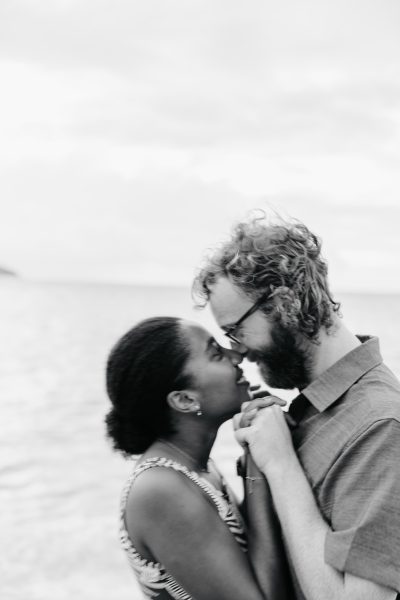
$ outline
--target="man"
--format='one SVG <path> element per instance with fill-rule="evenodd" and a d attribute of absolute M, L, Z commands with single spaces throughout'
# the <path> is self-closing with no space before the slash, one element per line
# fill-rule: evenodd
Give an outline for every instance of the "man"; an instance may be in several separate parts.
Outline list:
<path fill-rule="evenodd" d="M 194 291 L 209 303 L 216 320 L 237 350 L 257 364 L 266 383 L 275 388 L 299 389 L 300 393 L 290 406 L 288 419 L 277 405 L 259 410 L 254 419 L 254 406 L 262 406 L 262 401 L 257 400 L 243 411 L 237 422 L 237 439 L 248 446 L 256 464 L 268 480 L 295 580 L 296 599 L 319 600 L 335 599 L 394 600 L 400 590 L 400 383 L 382 362 L 377 338 L 359 338 L 349 330 L 339 316 L 339 305 L 332 299 L 327 282 L 327 266 L 321 255 L 321 242 L 301 223 L 256 219 L 237 226 L 232 238 L 211 257 L 195 280 Z"/>

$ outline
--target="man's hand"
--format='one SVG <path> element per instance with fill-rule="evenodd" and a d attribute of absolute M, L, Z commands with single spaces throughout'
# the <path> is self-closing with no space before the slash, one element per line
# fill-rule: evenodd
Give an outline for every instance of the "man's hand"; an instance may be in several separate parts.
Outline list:
<path fill-rule="evenodd" d="M 269 402 L 265 407 L 253 406 L 245 406 L 246 410 L 233 418 L 236 419 L 235 436 L 238 442 L 243 446 L 248 445 L 251 454 L 259 469 L 267 476 L 269 469 L 284 469 L 287 463 L 296 457 L 290 433 L 281 407 L 284 401 L 272 396 L 263 399 L 258 399 L 245 404 Z"/>
<path fill-rule="evenodd" d="M 241 406 L 241 412 L 237 414 L 233 417 L 233 426 L 235 431 L 241 428 L 250 426 L 259 409 L 268 407 L 276 404 L 282 407 L 286 405 L 286 401 L 276 396 L 271 395 L 265 390 L 260 390 L 260 385 L 250 386 L 250 395 L 252 399 L 249 401 L 243 402 Z"/>

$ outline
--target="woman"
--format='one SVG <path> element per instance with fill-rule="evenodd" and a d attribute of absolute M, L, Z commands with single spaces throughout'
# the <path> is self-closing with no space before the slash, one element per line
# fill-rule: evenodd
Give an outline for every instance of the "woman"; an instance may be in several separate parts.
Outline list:
<path fill-rule="evenodd" d="M 128 455 L 141 455 L 123 492 L 121 512 L 121 537 L 131 565 L 146 597 L 162 600 L 172 598 L 188 600 L 261 600 L 266 598 L 257 581 L 247 552 L 244 525 L 230 490 L 209 457 L 219 426 L 238 412 L 243 401 L 249 400 L 248 384 L 239 365 L 242 358 L 238 352 L 221 347 L 207 331 L 193 323 L 170 317 L 159 317 L 145 320 L 128 332 L 113 348 L 107 364 L 107 390 L 113 406 L 106 419 L 108 433 L 117 449 Z"/>

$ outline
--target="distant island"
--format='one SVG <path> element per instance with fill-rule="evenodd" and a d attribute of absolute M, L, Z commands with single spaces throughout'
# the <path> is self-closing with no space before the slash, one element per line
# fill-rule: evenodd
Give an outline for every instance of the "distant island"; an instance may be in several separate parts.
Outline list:
<path fill-rule="evenodd" d="M 10 276 L 15 277 L 18 275 L 13 271 L 0 266 L 0 276 Z"/>

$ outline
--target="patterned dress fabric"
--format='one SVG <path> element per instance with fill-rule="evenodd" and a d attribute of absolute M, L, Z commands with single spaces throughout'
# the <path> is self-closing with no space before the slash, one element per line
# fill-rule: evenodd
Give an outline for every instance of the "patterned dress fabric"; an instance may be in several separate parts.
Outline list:
<path fill-rule="evenodd" d="M 125 513 L 127 500 L 131 487 L 138 476 L 145 471 L 154 467 L 160 467 L 171 468 L 187 477 L 195 484 L 212 500 L 220 517 L 226 524 L 234 536 L 243 551 L 247 551 L 247 544 L 243 522 L 233 497 L 223 479 L 223 492 L 219 491 L 209 482 L 184 466 L 173 460 L 161 457 L 153 457 L 145 461 L 135 468 L 122 491 L 120 517 L 120 537 L 122 546 L 127 555 L 130 564 L 146 599 L 155 599 L 163 589 L 175 600 L 194 600 L 166 570 L 159 562 L 152 562 L 142 557 L 136 549 L 129 537 L 125 524 Z"/>

